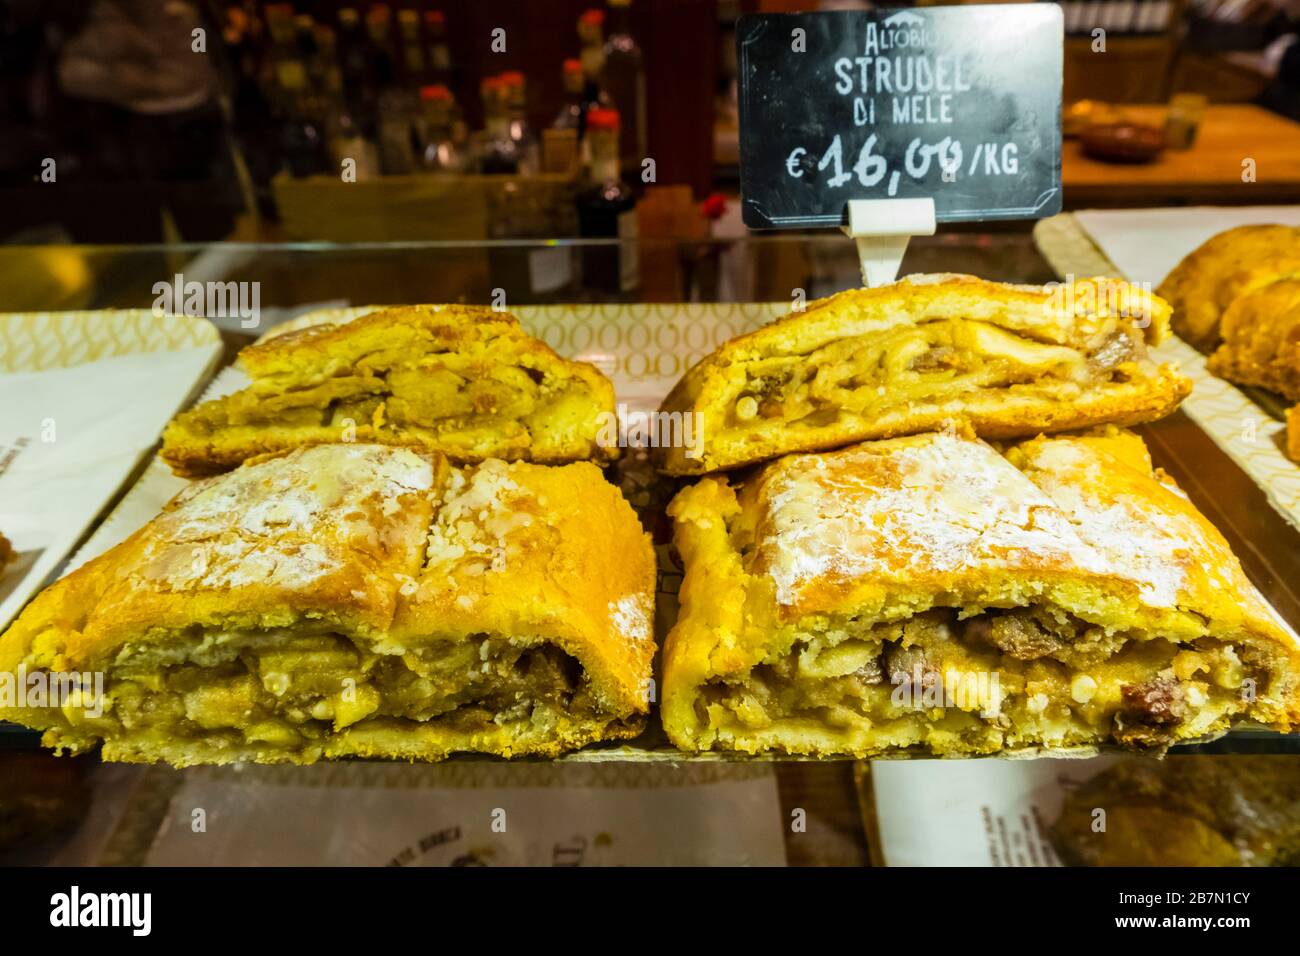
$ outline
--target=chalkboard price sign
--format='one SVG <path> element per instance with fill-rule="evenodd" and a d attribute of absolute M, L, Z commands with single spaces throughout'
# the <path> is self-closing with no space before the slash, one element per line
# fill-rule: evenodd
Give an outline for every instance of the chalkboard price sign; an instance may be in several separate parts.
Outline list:
<path fill-rule="evenodd" d="M 738 25 L 741 168 L 744 222 L 752 228 L 834 227 L 842 224 L 848 200 L 933 197 L 938 221 L 1038 218 L 1060 211 L 1061 98 L 1063 27 L 1061 9 L 1050 2 L 991 6 L 963 6 L 744 16 Z"/>

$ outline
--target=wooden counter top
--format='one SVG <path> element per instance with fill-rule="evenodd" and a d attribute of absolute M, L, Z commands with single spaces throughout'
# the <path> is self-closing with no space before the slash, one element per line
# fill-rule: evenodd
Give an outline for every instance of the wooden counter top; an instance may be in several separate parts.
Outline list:
<path fill-rule="evenodd" d="M 1204 203 L 1223 205 L 1300 202 L 1300 125 L 1254 105 L 1225 104 L 1208 106 L 1194 144 L 1189 150 L 1164 150 L 1152 164 L 1108 164 L 1085 157 L 1078 139 L 1066 140 L 1063 150 L 1062 177 L 1066 208 L 1118 206 L 1153 206 Z M 1122 114 L 1131 121 L 1163 128 L 1165 106 L 1119 106 Z M 1243 160 L 1254 159 L 1256 182 L 1243 182 Z"/>

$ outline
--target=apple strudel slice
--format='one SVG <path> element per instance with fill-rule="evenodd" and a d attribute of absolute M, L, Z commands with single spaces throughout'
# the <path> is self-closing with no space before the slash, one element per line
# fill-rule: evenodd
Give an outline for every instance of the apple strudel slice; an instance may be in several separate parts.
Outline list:
<path fill-rule="evenodd" d="M 619 449 L 602 446 L 599 435 L 615 412 L 613 385 L 592 365 L 563 359 L 541 341 L 527 334 L 512 315 L 479 306 L 411 306 L 380 310 L 342 325 L 324 324 L 270 338 L 244 349 L 237 360 L 252 380 L 247 388 L 183 412 L 164 430 L 162 456 L 177 474 L 194 477 L 224 472 L 251 457 L 307 444 L 349 441 L 381 443 L 439 452 L 460 463 L 496 458 L 554 464 L 580 460 L 612 461 Z"/>
<path fill-rule="evenodd" d="M 1149 751 L 1222 733 L 1238 717 L 1286 730 L 1300 721 L 1300 645 L 1250 583 L 1224 540 L 1163 473 L 1153 471 L 1144 444 L 1134 434 L 1114 429 L 1094 435 L 1033 439 L 1002 453 L 974 437 L 939 433 L 866 443 L 833 453 L 787 456 L 735 486 L 722 477 L 706 478 L 680 492 L 669 508 L 686 573 L 681 590 L 682 612 L 664 648 L 663 723 L 679 748 L 863 757 L 905 751 L 960 755 L 1111 745 Z"/>
<path fill-rule="evenodd" d="M 46 746 L 79 753 L 100 742 L 107 761 L 163 761 L 177 766 L 238 761 L 309 763 L 321 758 L 364 757 L 435 760 L 456 752 L 553 756 L 588 743 L 634 736 L 648 710 L 655 566 L 651 546 L 629 504 L 590 462 L 554 467 L 491 460 L 466 468 L 390 446 L 333 444 L 298 449 L 189 486 L 146 528 L 42 592 L 0 639 L 0 672 L 82 688 L 56 700 L 26 699 L 3 717 L 43 731 Z"/>
<path fill-rule="evenodd" d="M 1152 361 L 1146 348 L 1168 336 L 1169 306 L 1135 285 L 1107 279 L 1078 280 L 1054 288 L 1006 285 L 958 275 L 914 276 L 885 287 L 845 291 L 727 343 L 690 370 L 667 397 L 660 414 L 690 416 L 696 442 L 659 450 L 661 469 L 672 475 L 691 475 L 735 468 L 791 452 L 829 449 L 858 441 L 921 433 L 965 421 L 984 438 L 1017 438 L 1108 423 L 1135 424 L 1167 415 L 1190 392 L 1190 382 L 1172 367 Z"/>

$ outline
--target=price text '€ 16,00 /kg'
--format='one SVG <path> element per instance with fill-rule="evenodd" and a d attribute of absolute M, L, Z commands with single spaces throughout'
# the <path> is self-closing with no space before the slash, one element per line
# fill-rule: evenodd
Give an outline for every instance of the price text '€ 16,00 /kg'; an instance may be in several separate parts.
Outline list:
<path fill-rule="evenodd" d="M 856 128 L 876 125 L 878 98 L 883 98 L 880 117 L 896 124 L 945 125 L 953 122 L 952 96 L 972 89 L 959 57 L 944 55 L 882 56 L 874 25 L 869 26 L 865 56 L 838 58 L 834 64 L 836 94 L 853 97 L 853 117 Z M 855 179 L 863 188 L 875 188 L 888 177 L 887 195 L 896 195 L 902 172 L 920 182 L 937 166 L 942 182 L 955 182 L 958 176 L 1015 176 L 1020 169 L 1017 143 L 978 141 L 967 151 L 960 140 L 947 136 L 926 142 L 921 136 L 914 137 L 903 152 L 903 170 L 890 169 L 888 158 L 876 152 L 877 134 L 869 133 L 847 169 L 853 145 L 846 146 L 845 137 L 837 133 L 816 161 L 815 171 L 826 174 L 826 187 L 841 188 Z M 800 179 L 813 172 L 809 149 L 799 145 L 788 154 L 785 165 L 788 176 Z"/>

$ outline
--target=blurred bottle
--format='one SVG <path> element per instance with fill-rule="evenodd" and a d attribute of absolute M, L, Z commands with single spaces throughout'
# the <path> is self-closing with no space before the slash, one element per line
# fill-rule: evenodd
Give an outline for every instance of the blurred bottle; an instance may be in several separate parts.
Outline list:
<path fill-rule="evenodd" d="M 340 109 L 342 83 L 337 65 L 337 53 L 334 33 L 327 26 L 318 25 L 312 16 L 302 14 L 294 18 L 296 44 L 305 67 L 306 83 L 304 112 L 311 118 L 321 140 L 321 171 L 328 171 L 330 151 L 329 146 L 329 133 L 334 116 Z"/>
<path fill-rule="evenodd" d="M 579 17 L 578 32 L 580 43 L 580 62 L 583 74 L 583 86 L 580 139 L 586 136 L 586 115 L 591 109 L 616 108 L 618 104 L 612 101 L 604 86 L 604 44 L 603 39 L 604 11 L 597 9 L 588 9 Z"/>
<path fill-rule="evenodd" d="M 621 240 L 617 245 L 583 247 L 582 251 L 583 283 L 589 288 L 612 294 L 633 291 L 640 285 L 636 198 L 630 186 L 621 179 L 619 148 L 620 115 L 615 109 L 596 108 L 587 113 L 587 125 L 593 162 L 591 183 L 577 193 L 576 202 L 579 233 L 582 238 Z"/>
<path fill-rule="evenodd" d="M 337 14 L 337 49 L 340 69 L 346 85 L 351 85 L 364 70 L 364 64 L 361 59 L 363 45 L 360 32 L 360 20 L 358 12 L 354 7 L 341 7 Z"/>
<path fill-rule="evenodd" d="M 375 72 L 382 74 L 390 79 L 395 75 L 392 36 L 392 15 L 390 7 L 383 3 L 375 3 L 368 8 L 366 16 L 366 29 L 369 41 L 368 54 L 375 62 Z"/>
<path fill-rule="evenodd" d="M 527 89 L 524 74 L 518 71 L 507 71 L 500 75 L 510 138 L 514 141 L 518 156 L 519 174 L 532 175 L 538 173 L 540 166 L 540 150 L 537 138 L 527 120 Z"/>
<path fill-rule="evenodd" d="M 426 11 L 424 15 L 425 41 L 428 46 L 428 76 L 432 82 L 447 85 L 449 89 L 455 87 L 455 67 L 447 39 L 446 22 L 445 15 L 440 11 Z"/>
<path fill-rule="evenodd" d="M 609 35 L 603 46 L 604 84 L 621 117 L 620 148 L 620 162 L 623 175 L 630 182 L 638 181 L 642 163 L 647 154 L 646 139 L 646 93 L 644 60 L 642 52 L 631 34 L 631 0 L 609 0 Z"/>
<path fill-rule="evenodd" d="M 454 97 L 443 83 L 423 86 L 420 92 L 421 103 L 420 134 L 422 168 L 428 172 L 449 173 L 463 173 L 467 167 L 467 158 L 455 134 L 456 115 Z"/>
<path fill-rule="evenodd" d="M 585 174 L 590 172 L 592 160 L 590 144 L 587 138 L 587 117 L 591 110 L 598 109 L 617 109 L 617 104 L 613 102 L 604 87 L 604 46 L 603 29 L 605 17 L 604 12 L 598 9 L 587 9 L 580 17 L 578 23 L 578 34 L 581 46 L 579 58 L 583 73 L 583 88 L 578 135 L 580 144 L 580 164 Z"/>
<path fill-rule="evenodd" d="M 371 87 L 367 54 L 368 43 L 357 9 L 350 7 L 343 7 L 338 12 L 338 56 L 343 88 L 343 96 L 349 112 L 358 123 L 364 115 L 367 105 L 365 101 Z"/>
<path fill-rule="evenodd" d="M 589 48 L 599 48 L 603 50 L 605 14 L 603 10 L 598 8 L 590 8 L 583 11 L 578 20 L 577 29 L 581 50 L 585 52 Z"/>
<path fill-rule="evenodd" d="M 552 123 L 552 129 L 580 129 L 584 124 L 585 115 L 583 98 L 584 78 L 581 60 L 571 58 L 563 61 L 562 67 L 564 96 L 563 104 Z"/>
<path fill-rule="evenodd" d="M 373 4 L 367 12 L 367 30 L 369 38 L 367 54 L 375 89 L 374 100 L 377 119 L 378 144 L 381 172 L 386 175 L 400 175 L 415 172 L 417 165 L 413 143 L 415 111 L 414 95 L 400 84 L 393 52 L 391 11 L 387 4 Z"/>
<path fill-rule="evenodd" d="M 504 84 L 498 75 L 484 78 L 480 86 L 485 118 L 485 127 L 479 165 L 481 172 L 488 174 L 518 174 L 520 160 L 518 148 L 510 133 L 510 121 L 506 106 L 506 96 Z"/>
<path fill-rule="evenodd" d="M 306 72 L 306 85 L 316 94 L 324 94 L 326 87 L 325 64 L 321 53 L 316 34 L 314 18 L 307 14 L 299 14 L 293 17 L 294 43 L 299 58 Z"/>
<path fill-rule="evenodd" d="M 270 99 L 282 116 L 290 109 L 291 101 L 306 84 L 305 66 L 297 48 L 292 5 L 276 3 L 265 7 L 265 14 L 269 39 L 268 63 L 270 70 Z"/>
<path fill-rule="evenodd" d="M 295 177 L 304 177 L 323 172 L 328 168 L 322 105 L 312 90 L 308 62 L 315 54 L 314 38 L 307 40 L 302 33 L 310 34 L 311 23 L 297 23 L 291 4 L 272 4 L 266 8 L 267 27 L 271 43 L 270 55 L 273 84 L 272 100 L 278 128 L 277 140 L 282 167 Z"/>
<path fill-rule="evenodd" d="M 422 88 L 433 81 L 429 73 L 427 58 L 421 38 L 419 10 L 411 8 L 403 8 L 398 11 L 398 31 L 401 50 L 401 61 L 405 83 L 414 88 Z"/>
<path fill-rule="evenodd" d="M 343 85 L 336 31 L 325 24 L 316 24 L 314 28 L 315 42 L 319 58 L 323 93 L 331 103 L 335 103 L 342 95 Z"/>
<path fill-rule="evenodd" d="M 354 7 L 343 7 L 338 12 L 337 54 L 342 89 L 335 102 L 328 129 L 328 142 L 333 174 L 340 175 L 345 160 L 352 163 L 357 180 L 373 179 L 380 174 L 373 80 L 370 73 L 369 43 L 358 12 Z"/>
<path fill-rule="evenodd" d="M 582 97 L 583 83 L 583 74 L 580 61 L 576 59 L 566 59 L 563 64 L 564 102 L 548 129 L 543 131 L 542 148 L 542 168 L 544 172 L 571 176 L 580 167 L 578 133 L 585 120 Z"/>
<path fill-rule="evenodd" d="M 281 125 L 280 140 L 281 150 L 285 165 L 292 176 L 303 177 L 325 172 L 328 168 L 327 153 L 323 121 L 317 109 L 317 105 L 307 85 L 298 86 L 299 78 L 286 79 L 284 115 Z"/>
<path fill-rule="evenodd" d="M 386 89 L 381 93 L 379 101 L 378 146 L 381 172 L 385 175 L 403 175 L 415 172 L 417 168 L 414 125 L 415 115 L 409 104 L 409 98 L 405 92 L 394 86 Z"/>

